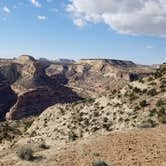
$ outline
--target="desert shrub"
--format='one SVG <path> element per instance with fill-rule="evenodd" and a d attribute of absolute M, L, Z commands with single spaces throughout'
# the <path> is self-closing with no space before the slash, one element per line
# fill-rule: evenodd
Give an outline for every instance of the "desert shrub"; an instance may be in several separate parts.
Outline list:
<path fill-rule="evenodd" d="M 163 108 L 162 106 L 158 113 L 158 120 L 160 123 L 164 123 L 165 125 L 166 121 L 166 114 L 164 106 Z"/>
<path fill-rule="evenodd" d="M 108 102 L 107 106 L 111 106 L 113 104 L 109 103 Z"/>
<path fill-rule="evenodd" d="M 94 117 L 98 117 L 100 115 L 98 111 L 97 111 L 93 113 Z"/>
<path fill-rule="evenodd" d="M 164 78 L 162 81 L 161 79 L 161 83 L 162 85 L 166 85 L 166 80 Z"/>
<path fill-rule="evenodd" d="M 140 83 L 144 83 L 144 82 L 143 78 L 140 78 L 139 81 Z"/>
<path fill-rule="evenodd" d="M 115 88 L 112 92 L 113 95 L 117 93 L 117 90 Z"/>
<path fill-rule="evenodd" d="M 33 120 L 28 120 L 30 121 L 27 121 L 23 124 L 25 124 L 24 130 L 27 131 L 29 129 L 33 122 Z"/>
<path fill-rule="evenodd" d="M 155 82 L 151 82 L 147 85 L 151 85 L 154 86 L 158 84 Z"/>
<path fill-rule="evenodd" d="M 99 161 L 95 162 L 91 165 L 94 166 L 108 166 L 108 164 L 106 162 L 102 161 Z"/>
<path fill-rule="evenodd" d="M 166 68 L 164 66 L 163 68 L 157 69 L 155 73 L 154 74 L 155 78 L 159 78 L 160 77 L 164 74 L 165 74 Z"/>
<path fill-rule="evenodd" d="M 111 122 L 108 123 L 103 123 L 103 128 L 104 128 L 108 131 L 110 131 L 112 129 L 110 128 L 112 124 Z"/>
<path fill-rule="evenodd" d="M 20 159 L 28 161 L 32 161 L 34 158 L 33 154 L 33 150 L 29 147 L 24 146 L 22 147 L 18 150 L 17 154 Z"/>
<path fill-rule="evenodd" d="M 102 106 L 101 105 L 100 110 L 103 110 L 105 108 Z"/>
<path fill-rule="evenodd" d="M 146 107 L 148 105 L 146 100 L 144 100 L 139 103 L 141 107 Z"/>
<path fill-rule="evenodd" d="M 162 99 L 159 99 L 156 104 L 157 107 L 160 107 L 164 105 L 164 103 Z"/>
<path fill-rule="evenodd" d="M 132 86 L 128 84 L 129 89 L 133 89 L 133 86 Z"/>
<path fill-rule="evenodd" d="M 143 89 L 142 93 L 144 94 L 147 93 L 147 89 Z"/>
<path fill-rule="evenodd" d="M 69 141 L 75 141 L 77 138 L 77 134 L 76 136 L 75 132 L 71 131 L 69 131 L 68 136 Z"/>
<path fill-rule="evenodd" d="M 90 123 L 88 118 L 85 118 L 84 120 L 84 124 L 85 126 L 89 126 Z"/>
<path fill-rule="evenodd" d="M 155 108 L 149 111 L 149 116 L 154 116 L 157 112 L 157 110 Z"/>
<path fill-rule="evenodd" d="M 166 91 L 165 87 L 161 87 L 163 88 L 160 88 L 160 92 L 162 93 Z"/>
<path fill-rule="evenodd" d="M 156 124 L 152 119 L 148 119 L 148 120 L 142 122 L 139 126 L 139 127 L 144 128 L 152 128 L 156 126 Z"/>
<path fill-rule="evenodd" d="M 166 114 L 165 112 L 165 108 L 163 107 L 161 107 L 158 113 L 160 115 Z"/>
<path fill-rule="evenodd" d="M 133 92 L 137 93 L 141 93 L 141 89 L 137 87 L 134 87 Z"/>
<path fill-rule="evenodd" d="M 10 125 L 8 122 L 1 122 L 0 125 L 0 141 L 5 140 L 12 141 L 13 137 L 19 135 L 21 135 L 21 131 L 16 128 L 18 127 Z"/>
<path fill-rule="evenodd" d="M 121 117 L 117 120 L 120 122 L 124 121 L 123 120 L 123 118 Z"/>
<path fill-rule="evenodd" d="M 149 83 L 151 81 L 153 81 L 153 77 L 150 76 L 148 79 Z"/>
<path fill-rule="evenodd" d="M 132 101 L 138 98 L 133 92 L 129 94 L 129 100 Z"/>
<path fill-rule="evenodd" d="M 139 106 L 135 106 L 134 111 L 138 111 L 140 108 Z"/>
<path fill-rule="evenodd" d="M 118 94 L 118 98 L 121 98 L 121 94 Z"/>
<path fill-rule="evenodd" d="M 103 120 L 104 122 L 108 122 L 108 118 L 106 117 L 104 117 Z"/>
<path fill-rule="evenodd" d="M 113 106 L 116 107 L 120 107 L 121 104 L 119 103 L 117 103 Z"/>
<path fill-rule="evenodd" d="M 161 115 L 163 116 L 158 116 L 158 120 L 160 123 L 165 124 L 166 122 L 166 115 Z"/>
<path fill-rule="evenodd" d="M 151 89 L 147 91 L 147 95 L 152 96 L 158 95 L 157 94 L 157 93 L 156 89 L 152 88 L 154 89 Z"/>

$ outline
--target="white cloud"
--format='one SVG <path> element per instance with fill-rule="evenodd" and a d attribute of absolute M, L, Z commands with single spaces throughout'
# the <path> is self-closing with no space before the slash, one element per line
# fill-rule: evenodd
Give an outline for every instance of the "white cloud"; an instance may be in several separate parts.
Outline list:
<path fill-rule="evenodd" d="M 8 14 L 11 12 L 9 8 L 6 6 L 4 6 L 3 9 L 4 12 Z"/>
<path fill-rule="evenodd" d="M 119 33 L 125 34 L 140 35 L 151 35 L 163 37 L 166 37 L 166 0 L 70 0 L 69 4 L 67 6 L 67 11 L 72 14 L 72 17 L 75 24 L 76 20 L 80 20 L 85 23 L 84 24 L 89 22 L 96 23 L 102 23 L 106 24 Z"/>
<path fill-rule="evenodd" d="M 38 17 L 37 15 L 38 20 L 46 20 L 47 18 L 48 17 L 39 15 Z"/>
<path fill-rule="evenodd" d="M 84 20 L 80 19 L 74 19 L 73 22 L 77 27 L 81 27 L 80 28 L 85 26 L 86 22 Z"/>
<path fill-rule="evenodd" d="M 37 0 L 31 0 L 32 4 L 37 7 L 41 7 L 42 6 L 40 2 Z"/>

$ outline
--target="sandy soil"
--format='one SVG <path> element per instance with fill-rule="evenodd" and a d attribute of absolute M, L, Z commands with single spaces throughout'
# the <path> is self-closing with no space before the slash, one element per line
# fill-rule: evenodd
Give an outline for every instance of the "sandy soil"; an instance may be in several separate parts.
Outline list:
<path fill-rule="evenodd" d="M 13 166 L 17 165 L 18 166 L 38 166 L 36 165 L 45 166 L 91 166 L 93 161 L 103 160 L 111 166 L 166 166 L 166 126 L 162 126 L 152 129 L 140 129 L 122 132 L 115 132 L 106 136 L 92 136 L 88 138 L 74 142 L 68 144 L 64 146 L 51 146 L 50 149 L 36 152 L 35 155 L 38 156 L 38 159 L 32 162 L 27 162 L 19 160 L 17 157 L 14 149 L 9 151 L 2 152 L 0 156 L 0 166 L 12 165 Z M 42 156 L 42 158 L 39 157 Z"/>

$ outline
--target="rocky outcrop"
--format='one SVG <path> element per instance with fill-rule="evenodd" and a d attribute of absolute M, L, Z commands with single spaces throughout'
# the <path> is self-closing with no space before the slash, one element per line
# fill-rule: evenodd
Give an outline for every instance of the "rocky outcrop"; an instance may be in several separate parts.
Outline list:
<path fill-rule="evenodd" d="M 14 105 L 17 100 L 17 96 L 12 90 L 9 86 L 2 86 L 1 84 L 0 89 L 0 121 L 5 119 L 5 116 L 9 109 Z"/>
<path fill-rule="evenodd" d="M 15 63 L 1 63 L 0 61 L 0 80 L 1 84 L 2 82 L 4 83 L 11 84 L 15 82 L 17 80 L 19 76 L 19 72 L 18 72 L 20 65 L 19 65 Z"/>
<path fill-rule="evenodd" d="M 78 95 L 68 88 L 66 87 L 59 86 L 57 89 L 53 89 L 49 87 L 44 87 L 38 88 L 19 94 L 16 104 L 14 105 L 6 115 L 6 119 L 9 120 L 15 119 L 16 120 L 31 116 L 39 115 L 41 113 L 48 107 L 57 103 L 68 103 L 76 101 L 82 99 L 78 97 Z"/>
<path fill-rule="evenodd" d="M 2 106 L 0 110 L 2 116 L 1 119 L 4 119 L 5 115 L 7 120 L 14 119 L 20 119 L 26 117 L 40 114 L 44 110 L 48 107 L 54 104 L 59 103 L 66 103 L 82 99 L 78 95 L 69 88 L 64 86 L 61 82 L 56 81 L 59 77 L 49 77 L 45 72 L 45 66 L 41 63 L 30 56 L 22 55 L 17 59 L 4 61 L 0 63 L 0 81 L 1 85 L 8 85 L 8 88 L 0 90 L 0 100 L 2 96 L 1 104 Z M 5 99 L 2 98 L 5 96 Z"/>
<path fill-rule="evenodd" d="M 87 97 L 96 97 L 103 94 L 116 90 L 127 84 L 125 83 L 139 79 L 141 75 L 149 72 L 149 70 L 146 71 L 132 62 L 128 61 L 124 61 L 107 59 L 87 59 L 81 60 L 77 62 L 71 61 L 67 63 L 64 61 L 57 62 L 37 60 L 30 56 L 26 55 L 23 55 L 16 59 L 10 59 L 6 60 L 4 59 L 0 59 L 0 85 L 5 86 L 7 89 L 0 90 L 0 97 L 4 98 L 3 97 L 3 93 L 5 93 L 7 99 L 5 103 L 4 99 L 1 101 L 3 106 L 1 110 L 2 114 L 2 118 L 4 118 L 7 111 L 6 119 L 19 119 L 30 116 L 39 114 L 43 111 L 48 107 L 55 104 L 60 103 L 68 103 L 82 99 L 78 96 Z M 3 107 L 6 102 L 9 102 L 8 106 Z"/>
<path fill-rule="evenodd" d="M 147 67 L 142 67 L 130 61 L 115 60 L 107 59 L 83 59 L 73 64 L 51 64 L 47 69 L 46 67 L 46 72 L 48 76 L 53 77 L 60 75 L 61 75 L 61 78 L 66 78 L 67 82 L 63 81 L 63 83 L 75 89 L 78 93 L 85 94 L 85 96 L 89 96 L 90 95 L 92 97 L 100 95 L 104 93 L 107 93 L 107 91 L 112 91 L 116 89 L 118 89 L 124 86 L 128 82 L 134 81 L 139 79 L 150 74 L 151 69 Z"/>
<path fill-rule="evenodd" d="M 107 63 L 113 66 L 119 66 L 120 68 L 123 67 L 127 68 L 132 67 L 136 67 L 137 65 L 131 61 L 121 60 L 107 59 L 82 59 L 81 58 L 80 63 L 82 63 L 100 66 L 100 65 L 107 64 Z"/>

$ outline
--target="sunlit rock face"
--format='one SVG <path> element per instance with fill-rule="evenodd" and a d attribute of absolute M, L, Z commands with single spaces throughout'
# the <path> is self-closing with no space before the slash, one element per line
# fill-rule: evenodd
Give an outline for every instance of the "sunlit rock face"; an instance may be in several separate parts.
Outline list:
<path fill-rule="evenodd" d="M 135 64 L 131 61 L 116 60 L 110 59 L 81 59 L 81 60 L 72 64 L 56 63 L 52 64 L 47 68 L 46 69 L 46 74 L 50 77 L 54 78 L 57 77 L 60 82 L 65 84 L 73 88 L 78 92 L 86 96 L 87 95 L 88 96 L 95 97 L 104 93 L 107 93 L 107 91 L 112 91 L 116 89 L 118 89 L 124 86 L 128 82 L 138 80 L 138 79 L 148 75 L 151 71 L 150 66 L 147 71 L 146 68 L 148 68 L 143 66 Z"/>
<path fill-rule="evenodd" d="M 59 78 L 52 78 L 45 74 L 45 66 L 37 60 L 30 56 L 24 55 L 16 59 L 4 60 L 6 59 L 0 60 L 0 83 L 1 87 L 0 92 L 0 105 L 1 115 L 0 119 L 4 120 L 5 116 L 7 120 L 16 119 L 20 119 L 31 116 L 38 115 L 48 107 L 54 104 L 59 103 L 66 103 L 76 101 L 82 99 L 78 95 L 69 88 L 64 86 L 61 82 L 55 81 Z"/>

